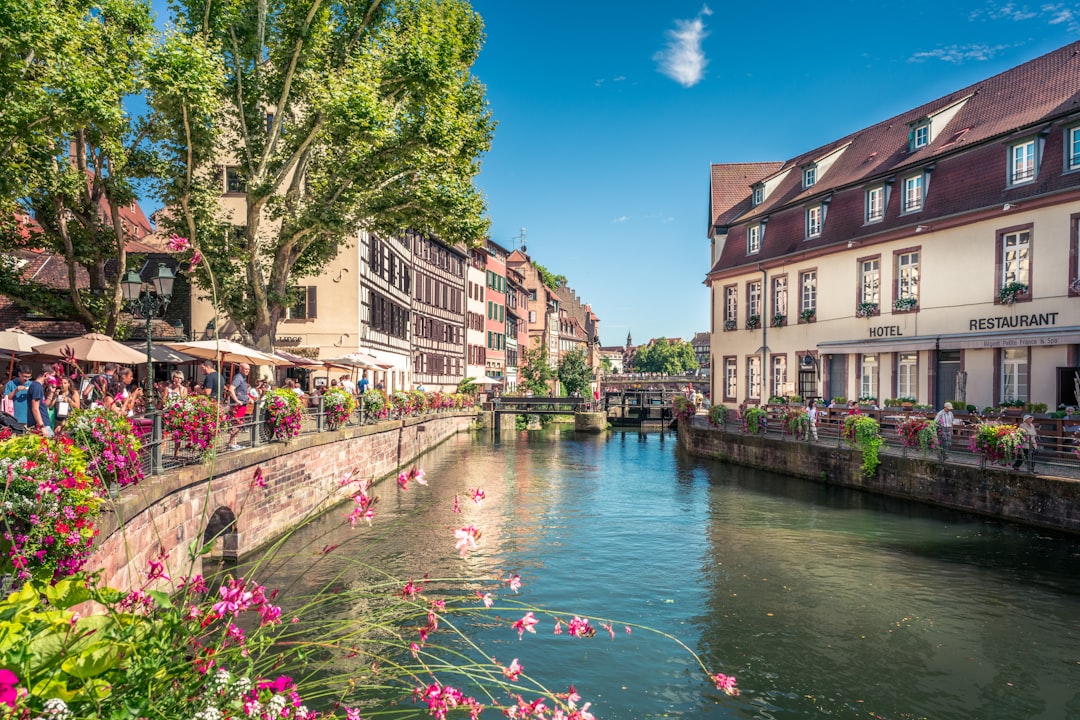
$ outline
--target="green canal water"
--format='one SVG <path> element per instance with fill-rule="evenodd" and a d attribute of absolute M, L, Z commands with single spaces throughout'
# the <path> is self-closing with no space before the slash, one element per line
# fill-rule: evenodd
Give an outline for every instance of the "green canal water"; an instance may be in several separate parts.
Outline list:
<path fill-rule="evenodd" d="M 509 623 L 521 615 L 487 619 L 466 629 L 469 637 L 504 664 L 516 657 L 527 672 L 560 691 L 572 683 L 598 718 L 880 718 L 1080 720 L 1080 540 L 1073 538 L 695 458 L 679 451 L 672 435 L 617 433 L 596 437 L 556 430 L 489 437 L 462 433 L 420 459 L 430 484 L 400 491 L 392 481 L 378 485 L 379 513 L 372 527 L 350 528 L 336 509 L 292 537 L 266 584 L 298 595 L 332 581 L 345 586 L 366 582 L 360 568 L 334 580 L 343 565 L 313 560 L 312 544 L 342 543 L 338 551 L 402 579 L 457 576 L 495 579 L 517 571 L 524 582 L 517 600 L 566 614 L 619 619 L 614 639 L 602 628 L 591 640 L 552 635 L 553 623 L 540 612 L 537 633 L 520 639 Z M 710 670 L 736 675 L 742 695 L 731 699 L 715 691 L 692 657 L 670 640 L 641 630 L 625 634 L 623 623 L 647 626 L 676 637 L 700 656 Z M 462 559 L 454 550 L 453 529 L 469 521 L 484 531 L 478 548 Z M 465 494 L 480 486 L 487 498 L 478 510 Z M 454 495 L 460 496 L 463 513 L 452 513 Z"/>

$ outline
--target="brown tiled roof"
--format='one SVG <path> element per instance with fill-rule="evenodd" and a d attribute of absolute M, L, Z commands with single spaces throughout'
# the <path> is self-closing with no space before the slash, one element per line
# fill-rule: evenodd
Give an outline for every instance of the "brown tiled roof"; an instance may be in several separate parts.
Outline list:
<path fill-rule="evenodd" d="M 61 256 L 39 250 L 25 250 L 12 253 L 24 263 L 22 277 L 23 281 L 38 283 L 53 290 L 68 290 L 68 269 L 64 260 Z M 89 288 L 89 276 L 81 265 L 76 265 L 76 285 L 80 288 Z"/>
<path fill-rule="evenodd" d="M 1062 174 L 1063 140 L 1062 123 L 1080 119 L 1080 42 L 1075 42 L 1050 53 L 851 134 L 782 163 L 783 168 L 796 168 L 824 157 L 837 148 L 846 147 L 812 188 L 803 189 L 801 172 L 790 172 L 759 206 L 749 208 L 750 194 L 743 163 L 712 166 L 712 198 L 723 197 L 732 210 L 725 214 L 713 213 L 715 225 L 732 225 L 714 272 L 899 228 L 926 223 L 938 218 L 1080 186 L 1080 173 Z M 1013 188 L 1006 187 L 1006 140 L 1045 132 L 1039 181 Z M 935 129 L 934 141 L 925 147 L 909 152 L 910 126 L 961 101 L 965 101 L 945 127 Z M 930 172 L 924 206 L 920 212 L 900 215 L 903 176 L 916 172 Z M 871 184 L 893 182 L 884 221 L 871 224 L 864 223 L 864 189 Z M 827 209 L 821 237 L 805 241 L 805 207 L 826 200 Z M 768 218 L 760 254 L 746 255 L 746 225 Z"/>
<path fill-rule="evenodd" d="M 750 187 L 754 184 L 768 178 L 783 167 L 783 162 L 752 162 L 747 163 L 713 164 L 711 168 L 710 226 L 725 225 L 750 208 Z"/>

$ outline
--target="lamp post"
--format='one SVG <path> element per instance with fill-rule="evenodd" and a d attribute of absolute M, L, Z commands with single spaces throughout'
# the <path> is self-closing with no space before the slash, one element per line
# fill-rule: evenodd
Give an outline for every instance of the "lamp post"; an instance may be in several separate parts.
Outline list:
<path fill-rule="evenodd" d="M 152 320 L 166 309 L 171 299 L 175 275 L 164 263 L 159 263 L 156 275 L 150 279 L 150 284 L 144 289 L 144 284 L 140 274 L 133 270 L 128 271 L 121 282 L 122 291 L 128 309 L 134 316 L 146 318 L 147 385 L 146 390 L 147 409 L 153 409 L 153 372 L 152 349 Z"/>

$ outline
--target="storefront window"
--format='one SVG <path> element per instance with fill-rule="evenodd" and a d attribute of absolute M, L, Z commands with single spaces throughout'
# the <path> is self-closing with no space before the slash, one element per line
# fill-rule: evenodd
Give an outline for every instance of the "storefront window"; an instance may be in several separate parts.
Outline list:
<path fill-rule="evenodd" d="M 761 398 L 761 388 L 762 378 L 761 357 L 756 356 L 750 356 L 747 360 L 747 377 L 748 397 L 757 399 Z"/>
<path fill-rule="evenodd" d="M 862 357 L 859 398 L 870 397 L 877 398 L 878 376 L 878 360 L 877 355 L 863 355 Z"/>
<path fill-rule="evenodd" d="M 736 358 L 732 357 L 728 357 L 724 359 L 725 375 L 725 398 L 729 398 L 733 400 L 737 397 L 737 373 Z"/>
<path fill-rule="evenodd" d="M 784 355 L 774 355 L 772 358 L 772 382 L 772 394 L 776 396 L 786 396 L 787 392 L 787 357 Z"/>
<path fill-rule="evenodd" d="M 918 398 L 917 372 L 917 353 L 899 353 L 897 369 L 897 396 L 903 398 Z"/>
<path fill-rule="evenodd" d="M 1001 382 L 1001 402 L 1011 402 L 1016 401 L 1027 402 L 1028 370 L 1028 350 L 1024 348 L 1006 348 L 1000 350 L 1002 375 Z"/>

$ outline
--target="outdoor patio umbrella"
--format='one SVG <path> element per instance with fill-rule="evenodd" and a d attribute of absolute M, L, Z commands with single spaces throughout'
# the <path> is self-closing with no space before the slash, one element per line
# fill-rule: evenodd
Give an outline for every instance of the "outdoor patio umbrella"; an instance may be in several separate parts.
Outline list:
<path fill-rule="evenodd" d="M 0 332 L 0 351 L 4 351 L 9 357 L 8 377 L 11 377 L 16 355 L 32 352 L 34 346 L 46 342 L 17 328 L 10 328 Z"/>
<path fill-rule="evenodd" d="M 283 350 L 276 350 L 274 355 L 288 362 L 295 367 L 321 367 L 325 364 L 321 361 L 294 354 Z"/>
<path fill-rule="evenodd" d="M 246 363 L 255 365 L 288 366 L 294 364 L 287 360 L 271 355 L 229 340 L 215 340 L 169 343 L 162 343 L 167 347 L 194 357 L 221 362 Z"/>
<path fill-rule="evenodd" d="M 99 333 L 88 333 L 77 337 L 35 345 L 33 349 L 34 353 L 49 357 L 72 357 L 76 360 L 95 363 L 112 362 L 135 365 L 147 363 L 146 354 L 122 344 L 107 336 Z"/>
<path fill-rule="evenodd" d="M 342 366 L 375 370 L 383 367 L 378 365 L 376 357 L 363 353 L 354 353 L 342 356 L 325 360 L 324 362 L 329 364 Z"/>

